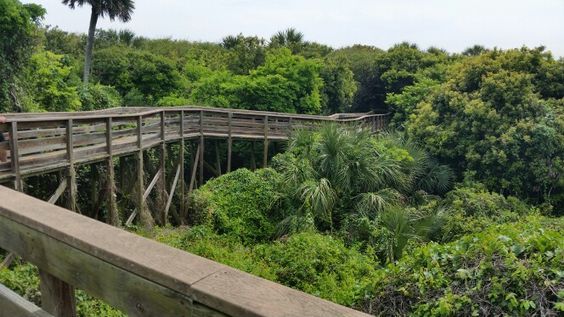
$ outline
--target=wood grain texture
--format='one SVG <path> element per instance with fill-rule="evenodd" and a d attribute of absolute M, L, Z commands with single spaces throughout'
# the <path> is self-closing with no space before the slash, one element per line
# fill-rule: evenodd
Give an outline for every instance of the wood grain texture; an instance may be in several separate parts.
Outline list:
<path fill-rule="evenodd" d="M 56 277 L 45 271 L 40 269 L 39 271 L 42 308 L 53 315 L 59 317 L 75 317 L 77 316 L 74 292 L 74 288 Z"/>
<path fill-rule="evenodd" d="M 53 317 L 53 316 L 20 296 L 14 292 L 4 286 L 5 285 L 0 284 L 0 317 Z"/>

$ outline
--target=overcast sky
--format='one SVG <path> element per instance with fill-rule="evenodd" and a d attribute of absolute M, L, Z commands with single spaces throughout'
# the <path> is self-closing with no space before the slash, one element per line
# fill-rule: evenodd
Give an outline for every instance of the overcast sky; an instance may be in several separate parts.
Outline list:
<path fill-rule="evenodd" d="M 129 29 L 140 35 L 153 38 L 157 37 L 218 42 L 226 35 L 242 33 L 246 35 L 258 35 L 267 39 L 275 32 L 292 26 L 303 33 L 306 39 L 338 47 L 356 44 L 365 44 L 385 48 L 402 41 L 414 42 L 423 48 L 434 46 L 453 52 L 459 52 L 475 43 L 490 47 L 512 48 L 526 45 L 531 47 L 544 45 L 557 56 L 564 56 L 564 0 L 199 0 L 135 0 L 136 8 L 131 21 L 126 24 L 103 19 L 98 22 L 99 28 Z M 44 5 L 47 10 L 46 24 L 59 27 L 64 30 L 75 32 L 87 32 L 90 7 L 73 11 L 56 0 L 24 0 Z"/>

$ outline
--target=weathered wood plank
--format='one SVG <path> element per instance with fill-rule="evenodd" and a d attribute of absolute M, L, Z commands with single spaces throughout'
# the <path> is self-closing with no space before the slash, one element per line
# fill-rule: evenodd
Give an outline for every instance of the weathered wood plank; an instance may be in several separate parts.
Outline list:
<path fill-rule="evenodd" d="M 232 158 L 232 140 L 233 142 L 232 133 L 232 116 L 233 116 L 232 112 L 229 112 L 228 117 L 228 129 L 227 150 L 227 172 L 228 174 L 231 170 Z"/>
<path fill-rule="evenodd" d="M 200 146 L 199 144 L 200 149 L 199 168 L 199 179 L 200 185 L 203 184 L 204 178 L 204 155 L 205 151 L 204 128 L 204 124 L 203 111 L 200 111 L 200 120 L 199 124 L 200 132 Z"/>
<path fill-rule="evenodd" d="M 96 297 L 103 299 L 114 307 L 121 309 L 134 316 L 190 316 L 190 299 L 186 296 L 159 285 L 151 281 L 131 273 L 124 269 L 101 260 L 92 255 L 73 248 L 58 240 L 0 216 L 0 243 L 3 247 L 8 246 L 15 252 L 22 255 L 24 259 L 43 268 L 46 272 L 79 288 Z M 21 239 L 7 236 L 8 232 L 21 236 Z"/>
<path fill-rule="evenodd" d="M 117 209 L 116 187 L 115 178 L 115 170 L 113 154 L 113 131 L 112 129 L 113 121 L 111 117 L 106 119 L 106 144 L 108 157 L 107 164 L 107 174 L 106 183 L 108 200 L 107 203 L 108 213 L 107 222 L 112 225 L 116 226 L 120 225 L 119 213 Z"/>
<path fill-rule="evenodd" d="M 73 136 L 73 119 L 68 119 L 67 123 L 66 140 L 67 147 L 66 151 L 68 163 L 68 196 L 68 209 L 76 212 L 77 206 L 77 194 L 76 173 L 74 165 L 74 159 Z"/>
<path fill-rule="evenodd" d="M 356 311 L 280 285 L 234 269 L 227 269 L 215 273 L 196 283 L 193 287 L 195 300 L 231 316 L 265 316 L 276 317 L 299 316 L 324 316 L 357 317 L 369 315 Z"/>
<path fill-rule="evenodd" d="M 174 195 L 176 187 L 180 173 L 181 169 L 181 164 L 179 164 L 177 168 L 176 174 L 173 181 L 170 192 L 164 211 L 164 216 L 166 220 L 168 217 L 168 211 L 171 205 Z"/>
<path fill-rule="evenodd" d="M 163 171 L 161 167 L 156 173 L 153 178 L 149 185 L 143 194 L 143 199 L 146 200 L 149 195 L 159 179 L 163 176 L 162 175 Z"/>
<path fill-rule="evenodd" d="M 67 180 L 65 177 L 61 182 L 52 196 L 48 199 L 48 203 L 55 204 L 57 201 L 65 190 L 67 186 Z"/>
<path fill-rule="evenodd" d="M 42 308 L 49 313 L 58 317 L 75 317 L 77 316 L 75 303 L 74 288 L 56 277 L 41 269 L 39 271 Z"/>
<path fill-rule="evenodd" d="M 20 296 L 6 287 L 0 283 L 0 317 L 53 317 L 53 316 Z"/>
<path fill-rule="evenodd" d="M 19 191 L 23 191 L 23 184 L 21 175 L 20 170 L 20 165 L 19 158 L 20 160 L 18 149 L 18 122 L 12 122 L 10 128 L 10 149 L 11 151 L 10 156 L 12 172 L 14 173 L 15 179 L 14 188 Z"/>
<path fill-rule="evenodd" d="M 180 123 L 179 127 L 180 131 L 180 138 L 181 138 L 179 150 L 179 163 L 181 168 L 180 171 L 181 178 L 180 181 L 180 217 L 179 221 L 182 226 L 185 222 L 185 212 L 186 208 L 185 201 L 186 203 L 185 193 L 186 189 L 185 172 L 185 150 L 184 127 L 184 111 L 180 111 Z"/>

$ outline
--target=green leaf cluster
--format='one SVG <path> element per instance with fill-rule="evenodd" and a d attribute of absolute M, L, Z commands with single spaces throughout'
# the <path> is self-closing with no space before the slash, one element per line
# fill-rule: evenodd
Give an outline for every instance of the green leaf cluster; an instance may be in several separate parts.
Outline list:
<path fill-rule="evenodd" d="M 279 193 L 280 175 L 272 169 L 262 169 L 255 172 L 243 168 L 209 181 L 203 186 L 194 192 L 191 198 L 191 215 L 193 223 L 210 225 L 219 233 L 225 233 L 232 234 L 247 242 L 257 242 L 269 240 L 273 236 L 276 221 L 274 213 L 270 212 L 279 199 Z"/>
<path fill-rule="evenodd" d="M 518 222 L 492 227 L 480 233 L 468 235 L 450 243 L 442 245 L 431 243 L 415 250 L 398 262 L 378 271 L 370 290 L 374 296 L 365 302 L 365 307 L 368 312 L 380 315 L 447 316 L 508 315 L 517 316 L 546 315 L 557 315 L 562 305 L 564 255 L 562 247 L 564 245 L 563 224 L 561 220 L 557 220 L 530 216 Z"/>

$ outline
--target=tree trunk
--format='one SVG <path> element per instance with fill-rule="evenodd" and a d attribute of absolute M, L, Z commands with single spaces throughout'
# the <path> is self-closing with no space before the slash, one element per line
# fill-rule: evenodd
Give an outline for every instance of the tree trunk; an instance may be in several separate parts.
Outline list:
<path fill-rule="evenodd" d="M 93 46 L 95 38 L 95 34 L 96 26 L 99 14 L 98 10 L 93 6 L 92 8 L 89 27 L 87 43 L 85 53 L 85 58 L 83 78 L 83 85 L 87 85 L 88 83 L 92 61 L 92 56 Z"/>

